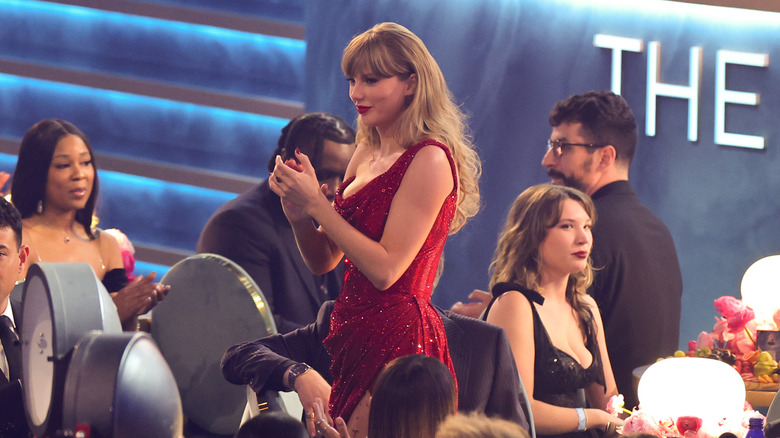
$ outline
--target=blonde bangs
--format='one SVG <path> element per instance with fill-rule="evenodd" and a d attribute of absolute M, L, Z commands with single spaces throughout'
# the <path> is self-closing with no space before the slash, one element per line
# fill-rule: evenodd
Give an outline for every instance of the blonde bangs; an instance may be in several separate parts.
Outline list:
<path fill-rule="evenodd" d="M 353 78 L 361 74 L 369 74 L 384 77 L 403 76 L 412 72 L 396 61 L 400 57 L 392 51 L 393 46 L 382 40 L 381 35 L 376 32 L 368 31 L 352 40 L 344 50 L 341 66 L 345 76 Z"/>

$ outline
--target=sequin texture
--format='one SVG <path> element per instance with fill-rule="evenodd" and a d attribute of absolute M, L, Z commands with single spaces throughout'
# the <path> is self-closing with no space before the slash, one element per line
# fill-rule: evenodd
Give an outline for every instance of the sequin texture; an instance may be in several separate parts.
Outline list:
<path fill-rule="evenodd" d="M 456 207 L 457 179 L 452 193 L 446 198 L 429 234 L 417 255 L 398 281 L 385 291 L 377 290 L 347 257 L 345 261 L 345 275 L 343 289 L 335 304 L 331 317 L 330 332 L 323 344 L 333 360 L 331 369 L 334 379 L 330 401 L 330 411 L 333 418 L 339 416 L 348 419 L 358 402 L 383 366 L 394 358 L 410 354 L 424 354 L 441 359 L 454 375 L 445 333 L 440 317 L 430 302 L 433 282 Z M 383 233 L 391 203 L 407 169 L 417 151 L 426 146 L 433 145 L 440 147 L 446 152 L 454 177 L 456 170 L 449 148 L 433 140 L 426 140 L 406 150 L 387 171 L 377 177 L 346 199 L 342 197 L 343 190 L 353 181 L 354 176 L 345 181 L 337 191 L 334 203 L 336 209 L 350 224 L 373 240 L 379 241 Z"/>

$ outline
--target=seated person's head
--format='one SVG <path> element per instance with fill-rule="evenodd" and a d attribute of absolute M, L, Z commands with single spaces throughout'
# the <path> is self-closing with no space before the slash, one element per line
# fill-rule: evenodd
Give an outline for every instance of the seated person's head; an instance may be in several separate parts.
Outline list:
<path fill-rule="evenodd" d="M 610 91 L 592 91 L 577 95 L 573 95 L 566 99 L 557 103 L 549 115 L 549 123 L 553 128 L 563 124 L 580 124 L 579 134 L 589 142 L 602 145 L 612 145 L 616 151 L 616 164 L 625 168 L 629 168 L 636 152 L 637 138 L 637 127 L 634 115 L 626 101 L 623 97 Z"/>
<path fill-rule="evenodd" d="M 0 312 L 4 311 L 8 301 L 11 292 L 16 282 L 22 274 L 28 253 L 27 247 L 22 245 L 22 221 L 19 213 L 16 208 L 0 196 L 0 249 L 4 254 L 0 259 Z"/>
<path fill-rule="evenodd" d="M 282 133 L 278 141 L 278 145 L 268 162 L 268 171 L 272 172 L 275 165 L 275 156 L 280 155 L 283 161 L 294 158 L 296 148 L 308 156 L 311 163 L 315 170 L 320 184 L 328 184 L 328 198 L 332 200 L 335 191 L 343 180 L 347 166 L 355 149 L 355 130 L 339 117 L 323 112 L 304 114 L 293 119 L 282 129 Z"/>
<path fill-rule="evenodd" d="M 574 260 L 571 246 L 547 244 L 551 232 L 557 226 L 592 226 L 596 219 L 596 212 L 592 200 L 581 191 L 561 185 L 541 184 L 527 188 L 517 197 L 508 214 L 506 223 L 500 235 L 491 268 L 490 288 L 501 282 L 516 283 L 533 290 L 538 290 L 543 269 L 569 272 L 573 286 L 570 290 L 583 293 L 592 282 L 593 276 L 589 257 Z M 589 253 L 593 241 L 588 227 L 582 248 Z M 585 220 L 582 224 L 578 222 L 564 223 L 564 219 Z M 562 219 L 565 212 L 568 216 Z"/>
<path fill-rule="evenodd" d="M 76 209 L 76 221 L 83 226 L 88 235 L 92 236 L 91 225 L 96 201 L 99 191 L 98 176 L 91 144 L 83 132 L 67 121 L 48 119 L 37 123 L 28 130 L 21 143 L 12 185 L 12 201 L 19 211 L 23 219 L 42 213 L 48 208 L 69 209 Z M 86 193 L 77 197 L 62 192 L 63 181 L 69 181 L 72 175 L 73 166 L 78 166 L 82 173 L 81 177 Z M 68 186 L 69 191 L 74 189 Z"/>
<path fill-rule="evenodd" d="M 269 412 L 262 413 L 250 419 L 243 424 L 237 432 L 234 438 L 308 438 L 308 435 L 302 422 L 294 418 L 283 412 Z"/>
<path fill-rule="evenodd" d="M 395 359 L 386 365 L 375 382 L 369 416 L 369 437 L 374 438 L 433 438 L 439 423 L 455 411 L 456 399 L 455 384 L 451 372 L 440 360 L 423 355 L 410 355 Z"/>
<path fill-rule="evenodd" d="M 491 418 L 481 413 L 472 412 L 467 414 L 459 413 L 448 417 L 440 426 L 436 434 L 436 438 L 528 438 L 528 432 L 520 425 L 510 421 L 499 418 Z"/>

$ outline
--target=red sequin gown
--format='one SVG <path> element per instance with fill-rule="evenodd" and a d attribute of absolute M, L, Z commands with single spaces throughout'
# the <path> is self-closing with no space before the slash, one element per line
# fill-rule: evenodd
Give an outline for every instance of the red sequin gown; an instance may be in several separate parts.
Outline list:
<path fill-rule="evenodd" d="M 442 321 L 430 301 L 438 263 L 444 247 L 457 202 L 457 177 L 454 188 L 446 199 L 421 249 L 399 280 L 385 291 L 378 290 L 349 260 L 345 258 L 345 280 L 331 317 L 330 332 L 323 344 L 332 358 L 331 372 L 334 378 L 330 401 L 330 411 L 333 418 L 340 416 L 347 420 L 366 391 L 370 389 L 377 374 L 391 359 L 410 354 L 424 354 L 443 360 L 455 377 Z M 337 211 L 353 226 L 372 239 L 379 241 L 382 235 L 391 203 L 408 167 L 415 155 L 422 147 L 434 145 L 446 151 L 454 176 L 457 172 L 448 147 L 433 140 L 426 140 L 407 149 L 388 170 L 345 199 L 340 194 L 355 178 L 347 179 L 337 191 L 334 204 Z"/>

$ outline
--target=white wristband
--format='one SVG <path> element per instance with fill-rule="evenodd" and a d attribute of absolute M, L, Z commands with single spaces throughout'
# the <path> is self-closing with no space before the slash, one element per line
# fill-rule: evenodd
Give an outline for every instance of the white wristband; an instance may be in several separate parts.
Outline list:
<path fill-rule="evenodd" d="M 578 418 L 578 426 L 577 431 L 585 431 L 586 429 L 586 425 L 587 419 L 586 414 L 583 408 L 575 408 Z"/>

